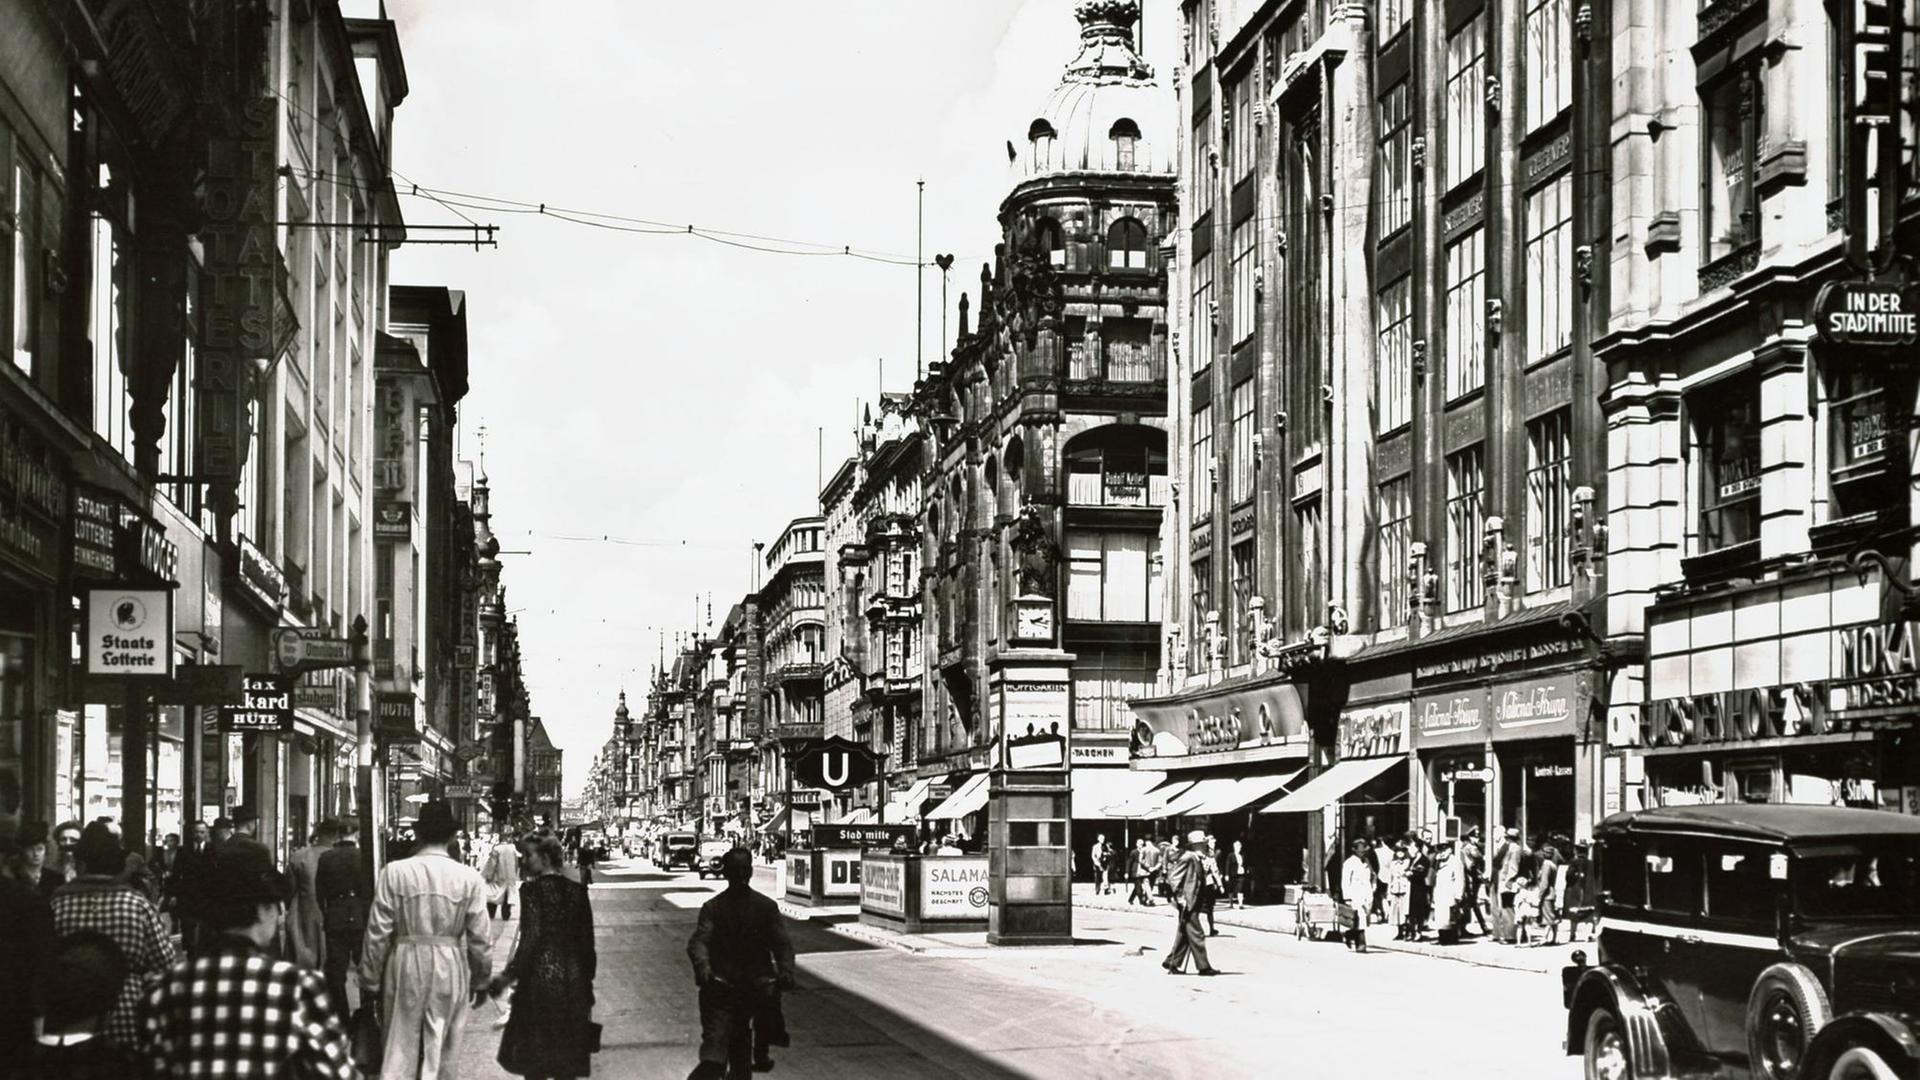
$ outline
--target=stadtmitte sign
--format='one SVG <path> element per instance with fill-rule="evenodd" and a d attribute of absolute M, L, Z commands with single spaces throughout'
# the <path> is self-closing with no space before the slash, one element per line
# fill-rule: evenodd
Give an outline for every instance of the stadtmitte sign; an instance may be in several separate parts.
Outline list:
<path fill-rule="evenodd" d="M 1893 347 L 1913 344 L 1920 339 L 1920 294 L 1913 289 L 1890 283 L 1859 281 L 1829 282 L 1819 293 L 1815 307 L 1816 328 L 1822 339 L 1834 344 L 1858 347 Z"/>

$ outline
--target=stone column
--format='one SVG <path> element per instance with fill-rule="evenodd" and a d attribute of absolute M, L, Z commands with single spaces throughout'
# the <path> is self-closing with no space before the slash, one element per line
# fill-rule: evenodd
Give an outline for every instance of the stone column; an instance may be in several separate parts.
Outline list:
<path fill-rule="evenodd" d="M 1378 144 L 1371 50 L 1370 4 L 1341 2 L 1328 33 L 1346 52 L 1330 69 L 1323 130 L 1334 143 L 1326 151 L 1334 166 L 1332 192 L 1334 207 L 1329 237 L 1332 272 L 1330 280 L 1329 375 L 1334 391 L 1326 449 L 1325 526 L 1335 561 L 1329 576 L 1328 603 L 1346 609 L 1353 630 L 1371 629 L 1378 613 L 1374 593 L 1378 578 L 1373 411 L 1377 333 L 1374 326 L 1372 277 L 1369 260 L 1373 165 Z M 1328 612 L 1309 613 L 1309 625 L 1328 618 Z"/>
<path fill-rule="evenodd" d="M 1760 377 L 1760 553 L 1763 560 L 1805 552 L 1809 549 L 1810 510 L 1813 499 L 1813 474 L 1807 463 L 1814 458 L 1809 393 L 1806 370 L 1807 350 L 1804 342 L 1775 338 L 1756 351 L 1754 365 Z"/>

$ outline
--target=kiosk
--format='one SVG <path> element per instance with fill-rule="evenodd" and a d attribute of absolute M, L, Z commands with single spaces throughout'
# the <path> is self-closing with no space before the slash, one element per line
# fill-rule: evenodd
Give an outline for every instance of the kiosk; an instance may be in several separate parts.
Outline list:
<path fill-rule="evenodd" d="M 860 920 L 864 923 L 910 933 L 937 932 L 979 932 L 988 929 L 989 895 L 988 857 L 981 855 L 941 856 L 870 851 L 863 857 L 861 879 Z"/>
<path fill-rule="evenodd" d="M 894 847 L 897 837 L 902 846 L 912 843 L 913 825 L 848 825 L 817 824 L 812 827 L 812 848 L 791 850 L 786 856 L 786 896 L 791 902 L 809 906 L 820 906 L 859 903 L 862 895 L 862 850 L 869 847 L 885 850 Z"/>

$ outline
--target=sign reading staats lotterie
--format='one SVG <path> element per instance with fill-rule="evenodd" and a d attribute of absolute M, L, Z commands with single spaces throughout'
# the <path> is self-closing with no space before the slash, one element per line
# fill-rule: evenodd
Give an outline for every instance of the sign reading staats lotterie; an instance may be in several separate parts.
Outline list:
<path fill-rule="evenodd" d="M 94 675 L 169 677 L 173 671 L 173 623 L 172 592 L 164 589 L 130 589 L 107 587 L 87 590 L 86 599 L 88 633 L 86 647 L 87 673 Z"/>
<path fill-rule="evenodd" d="M 1815 307 L 1816 328 L 1822 339 L 1836 345 L 1869 348 L 1887 348 L 1910 345 L 1920 339 L 1920 291 L 1889 282 L 1841 281 L 1827 283 L 1819 293 Z"/>

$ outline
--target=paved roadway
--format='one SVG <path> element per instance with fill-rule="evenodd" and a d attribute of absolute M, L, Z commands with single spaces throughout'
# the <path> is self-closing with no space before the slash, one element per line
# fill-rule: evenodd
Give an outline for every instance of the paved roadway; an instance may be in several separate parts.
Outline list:
<path fill-rule="evenodd" d="M 1431 957 L 1384 953 L 1351 954 L 1337 944 L 1303 942 L 1272 933 L 1229 930 L 1211 943 L 1222 978 L 1169 977 L 1160 970 L 1168 924 L 1141 913 L 1076 911 L 1077 946 L 1028 949 L 945 948 L 918 955 L 853 939 L 812 923 L 790 923 L 799 959 L 799 989 L 785 998 L 794 1047 L 775 1051 L 778 1078 L 975 1078 L 1394 1077 L 1567 1080 L 1579 1075 L 1577 1062 L 1560 1055 L 1561 1020 L 1557 977 L 1484 968 Z M 603 868 L 593 890 L 599 957 L 596 1016 L 605 1026 L 605 1050 L 595 1061 L 596 1077 L 680 1078 L 692 1068 L 698 1040 L 698 1016 L 684 947 L 700 904 L 720 886 L 685 873 L 664 874 L 636 861 Z M 492 1005 L 472 1019 L 464 1052 L 466 1078 L 505 1077 L 493 1059 L 497 1038 Z M 513 927 L 505 923 L 497 953 L 503 956 Z"/>

